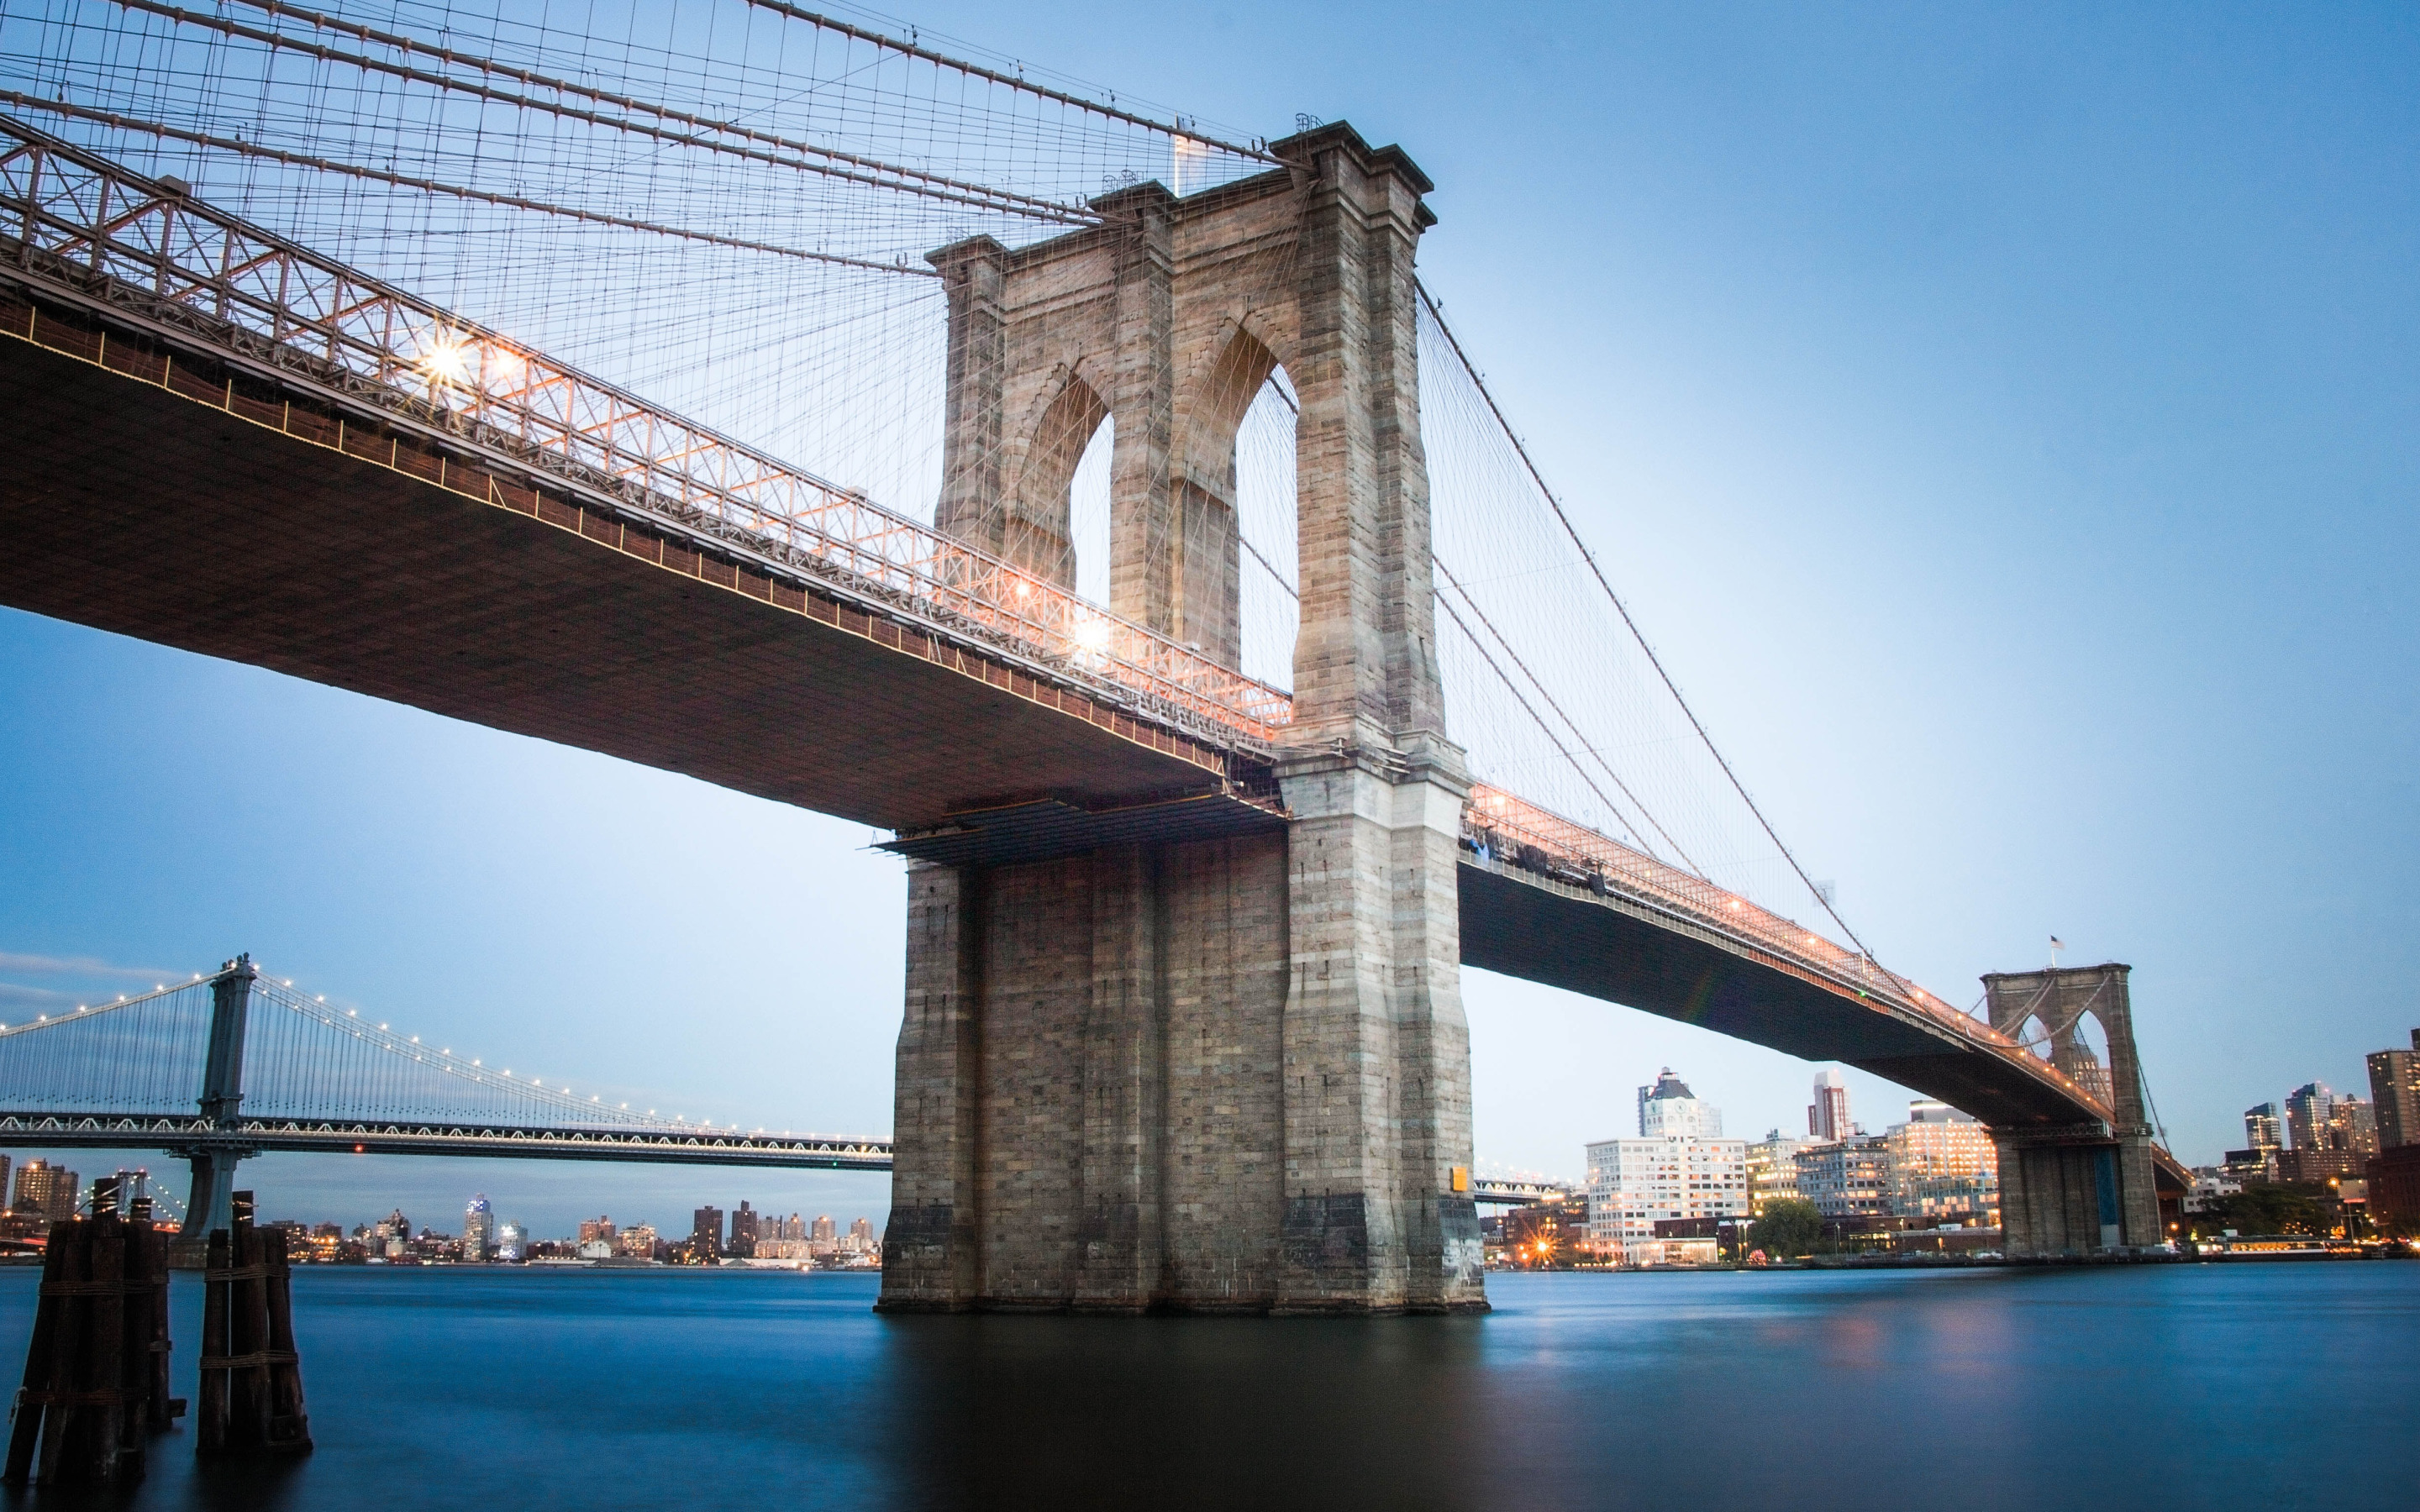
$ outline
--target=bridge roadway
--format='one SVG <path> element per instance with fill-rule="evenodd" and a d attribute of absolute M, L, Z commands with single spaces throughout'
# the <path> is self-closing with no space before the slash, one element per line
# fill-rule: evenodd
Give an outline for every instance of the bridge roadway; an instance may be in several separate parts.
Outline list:
<path fill-rule="evenodd" d="M 763 550 L 573 470 L 552 472 L 337 375 L 191 329 L 139 293 L 48 261 L 0 233 L 0 406 L 10 445 L 0 477 L 0 603 L 629 760 L 897 832 L 902 854 L 954 863 L 1013 863 L 1125 841 L 1203 839 L 1283 826 L 1267 741 L 1153 699 L 1124 696 L 1071 656 L 1026 656 L 911 599 Z M 1659 884 L 1597 889 L 1544 845 L 1499 852 L 1475 815 L 1461 867 L 1462 955 L 1466 964 L 1652 1011 L 1813 1059 L 1847 1061 L 2008 1129 L 2097 1134 L 2108 1113 L 2040 1059 L 1809 934 L 1806 950 L 1784 949 Z M 2182 1186 L 2182 1167 L 2162 1160 L 2162 1185 Z"/>
<path fill-rule="evenodd" d="M 882 1141 L 705 1131 L 644 1131 L 457 1123 L 306 1119 L 247 1119 L 231 1131 L 196 1115 L 108 1115 L 0 1111 L 0 1141 L 45 1149 L 157 1149 L 179 1155 L 224 1149 L 244 1158 L 270 1153 L 334 1153 L 602 1161 L 783 1168 L 889 1171 L 892 1166 L 892 1145 Z"/>
<path fill-rule="evenodd" d="M 567 1160 L 884 1172 L 893 1167 L 891 1141 L 700 1131 L 658 1132 L 379 1120 L 282 1119 L 246 1119 L 237 1132 L 217 1128 L 197 1115 L 112 1115 L 0 1111 L 0 1142 L 46 1149 L 158 1149 L 179 1156 L 204 1149 L 226 1149 L 247 1158 L 270 1153 L 331 1153 Z M 1546 1183 L 1481 1180 L 1473 1183 L 1473 1199 L 1482 1205 L 1523 1206 L 1566 1194 L 1567 1188 Z"/>

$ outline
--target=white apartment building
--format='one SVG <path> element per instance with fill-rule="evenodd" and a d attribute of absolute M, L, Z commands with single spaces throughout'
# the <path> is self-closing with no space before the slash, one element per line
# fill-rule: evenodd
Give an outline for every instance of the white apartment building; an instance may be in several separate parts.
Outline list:
<path fill-rule="evenodd" d="M 1615 1246 L 1644 1245 L 1654 1240 L 1657 1220 L 1737 1217 L 1748 1213 L 1745 1140 L 1664 1135 L 1603 1141 L 1587 1145 L 1588 1237 L 1590 1246 L 1617 1258 Z"/>

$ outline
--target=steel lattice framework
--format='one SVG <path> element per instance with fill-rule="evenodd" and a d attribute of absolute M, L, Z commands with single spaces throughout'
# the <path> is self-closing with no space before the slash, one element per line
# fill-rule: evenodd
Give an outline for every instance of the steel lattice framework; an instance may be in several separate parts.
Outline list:
<path fill-rule="evenodd" d="M 1291 697 L 1164 637 L 1102 611 L 1067 591 L 822 479 L 647 404 L 635 395 L 192 198 L 179 182 L 144 177 L 7 116 L 0 116 L 0 219 L 8 228 L 8 258 L 49 290 L 103 303 L 116 317 L 138 316 L 170 340 L 201 341 L 212 358 L 304 387 L 365 419 L 475 449 L 485 463 L 683 535 L 701 535 L 777 575 L 899 619 L 1225 746 L 1264 754 L 1291 718 Z"/>

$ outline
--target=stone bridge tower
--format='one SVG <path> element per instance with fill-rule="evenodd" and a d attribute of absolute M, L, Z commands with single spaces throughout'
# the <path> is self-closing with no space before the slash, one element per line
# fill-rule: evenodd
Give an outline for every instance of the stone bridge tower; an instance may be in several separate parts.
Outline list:
<path fill-rule="evenodd" d="M 2154 1170 L 2153 1135 L 2133 1031 L 2127 964 L 2114 964 L 1985 976 L 1990 1021 L 1995 1029 L 2019 1040 L 2048 1041 L 2055 1068 L 2112 1109 L 2113 1121 L 2049 1131 L 1995 1131 L 2005 1244 L 2010 1256 L 2053 1256 L 2158 1244 L 2165 1240 Z M 2087 1016 L 2101 1027 L 2110 1057 L 2102 1065 L 2079 1031 Z"/>
<path fill-rule="evenodd" d="M 1432 618 L 1429 501 L 1419 417 L 1413 261 L 1431 183 L 1406 157 L 1338 123 L 1271 145 L 1287 167 L 1180 198 L 1149 182 L 1095 201 L 1109 223 L 1014 251 L 984 237 L 932 253 L 949 296 L 948 409 L 939 527 L 1044 576 L 1072 582 L 1068 483 L 1096 425 L 1111 420 L 1110 609 L 1233 665 L 1239 650 L 1235 433 L 1253 397 L 1280 363 L 1298 393 L 1299 618 L 1293 724 L 1274 773 L 1292 820 L 1281 832 L 1113 847 L 1015 866 L 919 866 L 910 872 L 907 1011 L 899 1044 L 893 1196 L 882 1308 L 1441 1312 L 1485 1307 L 1472 1198 L 1467 1031 L 1460 1001 L 1456 845 L 1467 776 L 1445 732 Z"/>

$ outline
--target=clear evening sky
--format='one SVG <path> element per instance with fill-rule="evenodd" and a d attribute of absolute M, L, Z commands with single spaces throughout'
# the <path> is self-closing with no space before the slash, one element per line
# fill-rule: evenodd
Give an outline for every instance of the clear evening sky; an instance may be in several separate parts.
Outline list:
<path fill-rule="evenodd" d="M 1250 132 L 1283 135 L 1305 111 L 1403 145 L 1439 184 L 1421 263 L 1459 331 L 1747 784 L 1884 961 L 1964 1003 L 1979 972 L 2040 965 L 2056 933 L 2071 963 L 2126 960 L 2152 1090 L 2180 1155 L 2202 1163 L 2241 1139 L 2239 1112 L 2315 1077 L 2363 1093 L 2362 1053 L 2408 1041 L 2415 1002 L 2414 611 L 2420 17 L 2409 8 L 1815 8 L 1015 7 L 934 3 L 915 22 Z M 727 1121 L 883 1133 L 901 989 L 902 872 L 863 829 L 600 758 L 18 613 L 0 619 L 0 1019 L 209 967 L 235 951 L 416 1032 L 590 1089 L 627 1088 Z M 1479 1150 L 1490 1165 L 1576 1175 L 1582 1141 L 1632 1132 L 1632 1089 L 1671 1064 L 1743 1134 L 1802 1128 L 1811 1065 L 1614 1007 L 1468 973 Z M 290 1157 L 246 1168 L 271 1215 L 456 1223 L 471 1190 L 548 1234 L 598 1211 L 682 1229 L 694 1203 L 882 1217 L 879 1178 Z M 1903 1113 L 1905 1092 L 1852 1072 L 1855 1116 L 1875 1130 Z"/>

